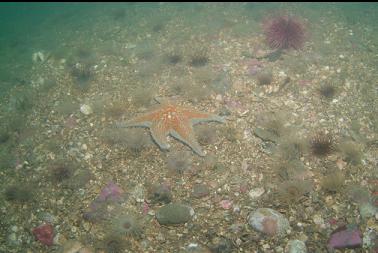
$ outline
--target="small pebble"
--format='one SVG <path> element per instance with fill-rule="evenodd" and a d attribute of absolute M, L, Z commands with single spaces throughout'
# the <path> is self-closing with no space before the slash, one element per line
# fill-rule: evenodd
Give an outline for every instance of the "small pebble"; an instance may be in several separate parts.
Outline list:
<path fill-rule="evenodd" d="M 378 208 L 373 205 L 369 202 L 365 202 L 367 203 L 362 203 L 359 207 L 359 211 L 362 218 L 364 219 L 368 218 L 373 217 L 377 214 L 378 210 L 377 210 Z"/>
<path fill-rule="evenodd" d="M 363 244 L 364 248 L 366 248 L 378 250 L 378 232 L 371 228 L 367 227 L 363 235 Z M 374 252 L 378 252 L 376 251 L 371 251 Z"/>
<path fill-rule="evenodd" d="M 81 104 L 80 110 L 83 114 L 88 115 L 92 113 L 93 113 L 93 109 L 88 105 L 84 104 L 82 106 Z"/>
<path fill-rule="evenodd" d="M 210 253 L 210 250 L 205 246 L 201 245 L 197 243 L 191 243 L 186 247 L 184 252 L 187 253 Z"/>
<path fill-rule="evenodd" d="M 17 237 L 15 233 L 11 233 L 10 235 L 9 233 L 8 239 L 8 243 L 11 245 L 19 245 L 19 240 L 18 242 Z"/>
<path fill-rule="evenodd" d="M 220 201 L 220 206 L 224 209 L 230 209 L 232 205 L 232 201 L 228 200 L 224 200 Z"/>
<path fill-rule="evenodd" d="M 209 195 L 209 188 L 204 184 L 197 184 L 193 186 L 193 197 L 198 198 L 200 198 L 205 197 Z"/>
<path fill-rule="evenodd" d="M 324 219 L 320 216 L 322 215 L 316 214 L 313 216 L 313 220 L 316 225 L 322 226 L 324 223 Z"/>
<path fill-rule="evenodd" d="M 259 188 L 255 188 L 250 191 L 249 190 L 248 196 L 249 194 L 250 198 L 254 199 L 259 198 L 263 193 L 264 195 L 265 189 L 261 187 Z"/>
<path fill-rule="evenodd" d="M 227 238 L 221 237 L 216 237 L 212 239 L 211 244 L 209 247 L 211 252 L 216 252 L 229 253 L 233 252 L 233 245 L 231 240 Z"/>
<path fill-rule="evenodd" d="M 131 195 L 132 195 L 132 196 L 135 200 L 135 201 L 139 203 L 143 203 L 144 201 L 145 191 L 143 186 L 141 185 L 137 185 L 134 189 Z"/>
<path fill-rule="evenodd" d="M 94 251 L 93 249 L 83 246 L 80 242 L 71 240 L 69 240 L 63 244 L 63 247 L 61 251 L 63 253 L 93 253 Z"/>
<path fill-rule="evenodd" d="M 290 240 L 287 245 L 285 251 L 285 252 L 290 253 L 307 253 L 307 249 L 305 243 L 303 241 L 297 240 Z"/>

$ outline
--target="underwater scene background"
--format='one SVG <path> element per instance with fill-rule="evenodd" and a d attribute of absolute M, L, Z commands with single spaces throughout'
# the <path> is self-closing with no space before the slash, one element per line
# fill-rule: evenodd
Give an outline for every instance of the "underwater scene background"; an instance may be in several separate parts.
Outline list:
<path fill-rule="evenodd" d="M 220 252 L 378 252 L 378 90 L 377 81 L 378 51 L 378 4 L 370 3 L 0 3 L 0 121 L 0 252 Z"/>

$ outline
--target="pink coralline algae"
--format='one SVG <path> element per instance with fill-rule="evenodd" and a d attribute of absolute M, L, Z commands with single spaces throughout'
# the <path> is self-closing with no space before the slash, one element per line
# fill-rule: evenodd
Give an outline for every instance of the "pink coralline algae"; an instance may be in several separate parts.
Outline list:
<path fill-rule="evenodd" d="M 362 235 L 358 227 L 351 225 L 349 225 L 345 226 L 345 225 L 338 228 L 334 231 L 332 233 L 330 238 L 328 242 L 328 248 L 331 249 L 354 248 L 357 248 L 362 246 Z"/>
<path fill-rule="evenodd" d="M 92 220 L 93 221 L 105 218 L 107 206 L 108 204 L 119 203 L 125 200 L 124 191 L 118 186 L 114 183 L 113 182 L 109 182 L 101 191 L 99 195 L 97 197 L 90 205 L 88 209 L 84 214 L 84 218 L 88 220 Z"/>
<path fill-rule="evenodd" d="M 64 125 L 68 128 L 71 129 L 75 128 L 77 125 L 77 121 L 75 117 L 73 116 L 69 116 L 65 121 Z"/>
<path fill-rule="evenodd" d="M 142 206 L 142 211 L 143 215 L 147 215 L 149 210 L 149 204 L 146 202 L 144 202 Z"/>
<path fill-rule="evenodd" d="M 109 182 L 107 186 L 104 188 L 102 190 L 99 195 L 95 201 L 102 202 L 109 200 L 113 201 L 117 201 L 120 200 L 123 193 L 123 190 L 118 186 L 112 182 Z"/>
<path fill-rule="evenodd" d="M 47 246 L 51 246 L 53 245 L 53 241 L 54 233 L 53 228 L 51 224 L 44 224 L 32 229 L 32 232 L 36 239 L 37 240 L 41 242 L 43 244 Z"/>
<path fill-rule="evenodd" d="M 235 111 L 241 114 L 242 114 L 248 111 L 247 107 L 240 102 L 240 101 L 229 98 L 225 98 L 225 101 L 224 99 L 227 108 L 233 111 Z"/>
<path fill-rule="evenodd" d="M 224 209 L 230 209 L 232 206 L 232 201 L 228 200 L 223 200 L 220 202 L 220 206 Z"/>

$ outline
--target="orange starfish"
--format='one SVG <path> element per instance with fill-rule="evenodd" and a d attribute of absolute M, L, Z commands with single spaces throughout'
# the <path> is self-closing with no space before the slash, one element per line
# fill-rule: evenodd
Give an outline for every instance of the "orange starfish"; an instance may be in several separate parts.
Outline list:
<path fill-rule="evenodd" d="M 225 119 L 219 116 L 213 114 L 196 111 L 195 110 L 170 103 L 163 103 L 156 109 L 139 116 L 129 121 L 117 123 L 117 127 L 145 127 L 150 128 L 151 136 L 159 147 L 164 150 L 168 150 L 170 146 L 167 141 L 167 136 L 170 135 L 187 145 L 196 153 L 201 156 L 205 156 L 205 155 L 195 137 L 193 129 L 193 125 L 203 122 L 208 122 L 212 121 L 224 123 Z"/>

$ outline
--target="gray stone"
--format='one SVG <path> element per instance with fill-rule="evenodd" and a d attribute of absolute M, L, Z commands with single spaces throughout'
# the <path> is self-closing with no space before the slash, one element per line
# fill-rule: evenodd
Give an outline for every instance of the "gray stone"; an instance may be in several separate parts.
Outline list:
<path fill-rule="evenodd" d="M 367 227 L 364 233 L 363 234 L 363 244 L 364 248 L 373 249 L 378 247 L 378 232 L 372 228 Z"/>
<path fill-rule="evenodd" d="M 372 217 L 377 214 L 377 208 L 374 206 L 369 202 L 365 203 L 364 203 L 359 206 L 359 211 L 362 218 L 364 219 Z"/>
<path fill-rule="evenodd" d="M 200 198 L 205 197 L 209 195 L 209 188 L 204 184 L 197 184 L 193 186 L 193 197 L 198 198 Z"/>
<path fill-rule="evenodd" d="M 163 225 L 180 224 L 184 223 L 190 220 L 191 216 L 191 214 L 190 207 L 180 204 L 176 204 L 172 203 L 174 204 L 169 204 L 162 207 L 156 212 L 156 217 L 159 223 Z"/>
<path fill-rule="evenodd" d="M 251 227 L 258 231 L 270 236 L 281 236 L 285 235 L 290 228 L 289 221 L 280 213 L 272 209 L 268 208 L 259 208 L 251 213 L 248 218 L 248 222 Z"/>
<path fill-rule="evenodd" d="M 278 136 L 269 131 L 262 129 L 257 127 L 257 128 L 254 129 L 254 134 L 261 139 L 265 141 L 271 141 L 275 143 L 278 142 Z"/>
<path fill-rule="evenodd" d="M 303 241 L 299 240 L 290 240 L 287 245 L 286 248 L 285 252 L 290 253 L 307 253 L 307 249 L 305 243 Z"/>

